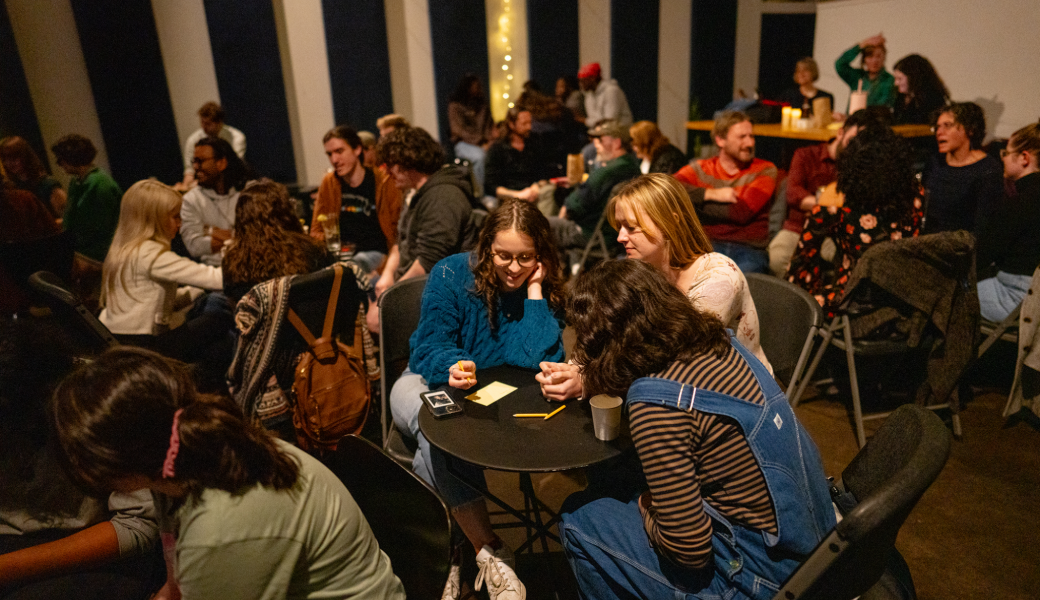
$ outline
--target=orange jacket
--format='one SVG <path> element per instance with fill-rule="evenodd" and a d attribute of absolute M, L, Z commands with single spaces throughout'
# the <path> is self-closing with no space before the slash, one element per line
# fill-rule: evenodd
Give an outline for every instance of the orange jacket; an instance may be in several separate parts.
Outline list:
<path fill-rule="evenodd" d="M 376 195 L 375 200 L 379 224 L 387 241 L 388 250 L 398 241 L 398 223 L 402 207 L 402 195 L 390 176 L 380 167 L 372 168 L 375 178 Z M 310 227 L 310 235 L 318 240 L 323 240 L 323 228 L 316 221 L 318 214 L 338 213 L 342 195 L 340 181 L 334 172 L 328 172 L 320 184 Z"/>

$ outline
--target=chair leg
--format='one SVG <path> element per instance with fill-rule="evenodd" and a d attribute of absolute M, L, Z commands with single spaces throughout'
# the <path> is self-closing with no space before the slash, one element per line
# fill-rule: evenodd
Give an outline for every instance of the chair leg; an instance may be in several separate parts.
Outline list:
<path fill-rule="evenodd" d="M 831 325 L 823 329 L 818 332 L 822 339 L 820 347 L 813 359 L 808 369 L 803 375 L 794 396 L 791 399 L 792 407 L 797 407 L 806 387 L 813 377 L 824 354 L 830 343 L 839 320 L 835 318 Z"/>
<path fill-rule="evenodd" d="M 850 323 L 848 317 L 843 315 L 842 318 L 842 327 L 844 331 L 844 338 L 846 349 L 846 353 L 853 403 L 854 418 L 857 437 L 860 449 L 864 447 L 866 443 L 860 394 L 856 369 L 852 336 Z"/>
<path fill-rule="evenodd" d="M 802 380 L 802 374 L 811 353 L 812 347 L 818 333 L 815 327 L 810 330 L 791 376 L 791 380 L 788 384 L 786 394 L 790 403 L 795 391 L 801 388 L 800 384 Z M 791 406 L 796 406 L 798 402 L 794 402 Z"/>
<path fill-rule="evenodd" d="M 951 417 L 953 433 L 955 437 L 959 439 L 962 437 L 962 433 L 961 424 L 958 412 L 953 412 Z"/>

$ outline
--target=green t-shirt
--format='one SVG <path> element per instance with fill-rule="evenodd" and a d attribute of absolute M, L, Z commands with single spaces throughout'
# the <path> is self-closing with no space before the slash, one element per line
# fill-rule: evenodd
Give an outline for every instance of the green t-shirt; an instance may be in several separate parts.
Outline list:
<path fill-rule="evenodd" d="M 864 69 L 851 67 L 851 64 L 862 51 L 858 45 L 849 49 L 836 61 L 835 66 L 838 75 L 848 84 L 852 91 L 857 91 L 860 81 L 862 81 L 862 90 L 868 92 L 867 101 L 867 106 L 886 106 L 890 107 L 895 103 L 896 94 L 894 76 L 883 68 L 874 80 L 871 80 Z"/>
<path fill-rule="evenodd" d="M 121 198 L 123 193 L 118 184 L 107 174 L 95 167 L 83 180 L 74 179 L 69 183 L 68 200 L 63 217 L 63 228 L 75 234 L 75 251 L 99 262 L 103 262 L 114 235 L 119 216 Z"/>
<path fill-rule="evenodd" d="M 231 600 L 267 600 L 292 598 L 405 599 L 403 586 L 392 571 L 390 560 L 380 549 L 366 520 L 345 486 L 323 465 L 308 454 L 282 441 L 278 441 L 281 451 L 293 457 L 301 466 L 296 488 L 280 491 L 258 485 L 239 495 L 212 489 L 206 490 L 198 501 L 188 500 L 177 512 L 176 575 L 184 598 Z"/>

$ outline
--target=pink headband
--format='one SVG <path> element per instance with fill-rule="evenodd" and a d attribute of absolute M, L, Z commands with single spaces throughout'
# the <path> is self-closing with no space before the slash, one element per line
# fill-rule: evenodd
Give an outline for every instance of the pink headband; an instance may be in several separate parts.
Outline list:
<path fill-rule="evenodd" d="M 162 473 L 162 478 L 173 478 L 175 473 L 174 465 L 179 449 L 179 418 L 184 409 L 179 409 L 174 412 L 171 430 L 169 445 L 163 466 Z"/>

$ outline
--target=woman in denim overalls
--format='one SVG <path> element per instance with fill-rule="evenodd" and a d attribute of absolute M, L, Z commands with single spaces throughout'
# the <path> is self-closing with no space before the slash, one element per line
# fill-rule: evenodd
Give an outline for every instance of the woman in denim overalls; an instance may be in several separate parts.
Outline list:
<path fill-rule="evenodd" d="M 836 524 L 818 451 L 767 370 L 714 317 L 694 311 L 688 300 L 655 269 L 639 261 L 610 261 L 578 278 L 567 314 L 576 331 L 575 361 L 583 366 L 584 384 L 592 392 L 626 396 L 626 407 L 633 416 L 633 439 L 651 488 L 639 474 L 628 484 L 615 473 L 567 499 L 563 507 L 561 530 L 564 546 L 584 597 L 599 600 L 613 598 L 772 598 L 780 585 Z M 738 482 L 728 480 L 725 473 L 706 476 L 712 465 L 724 465 L 736 451 L 712 456 L 718 442 L 670 428 L 637 427 L 636 414 L 645 415 L 648 405 L 654 405 L 654 414 L 681 420 L 684 412 L 714 427 L 729 427 L 749 462 L 742 467 L 757 484 L 757 507 L 732 506 Z M 655 518 L 669 500 L 705 526 L 700 528 L 701 546 L 666 547 L 656 540 L 682 539 L 689 531 L 669 531 L 673 521 Z M 689 454 L 692 476 L 688 488 L 653 488 L 661 483 L 660 473 L 675 456 Z M 757 510 L 768 514 L 768 526 L 760 529 L 749 523 Z M 739 381 L 740 397 L 715 391 Z M 683 505 L 687 493 L 696 506 Z"/>

